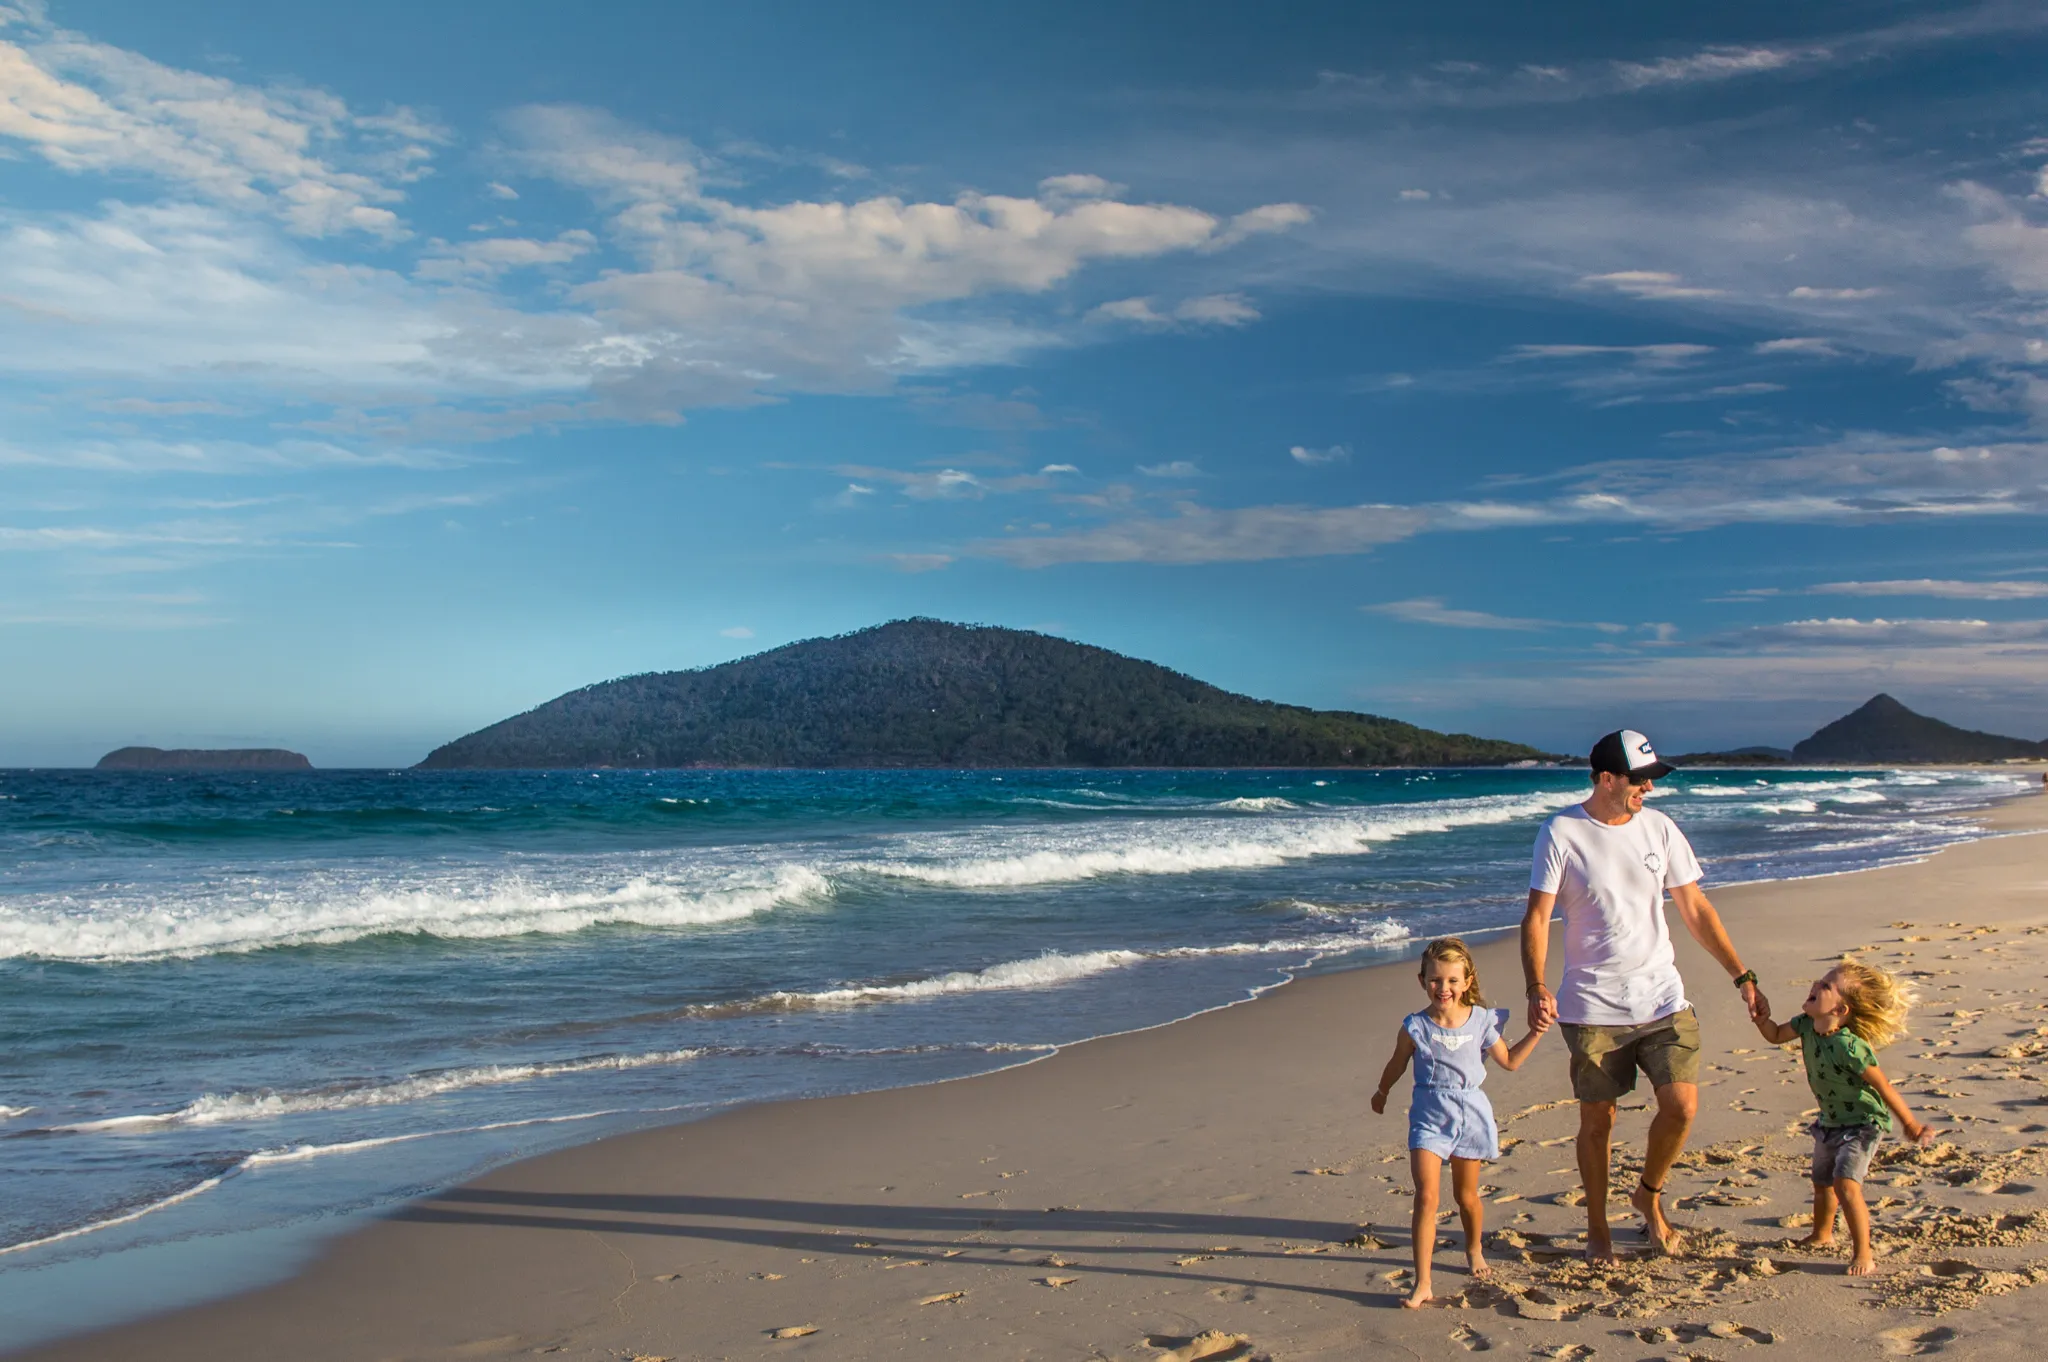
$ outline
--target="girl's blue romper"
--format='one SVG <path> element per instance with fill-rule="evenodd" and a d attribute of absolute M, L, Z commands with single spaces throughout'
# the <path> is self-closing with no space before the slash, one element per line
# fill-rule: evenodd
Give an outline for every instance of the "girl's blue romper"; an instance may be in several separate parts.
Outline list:
<path fill-rule="evenodd" d="M 1465 1024 L 1455 1029 L 1440 1028 L 1423 1011 L 1407 1015 L 1402 1026 L 1414 1043 L 1414 1087 L 1409 1116 L 1409 1148 L 1427 1150 L 1443 1159 L 1458 1158 L 1491 1160 L 1499 1158 L 1498 1130 L 1490 1103 L 1483 1091 L 1486 1053 L 1503 1034 L 1509 1018 L 1508 1011 L 1473 1007 Z"/>

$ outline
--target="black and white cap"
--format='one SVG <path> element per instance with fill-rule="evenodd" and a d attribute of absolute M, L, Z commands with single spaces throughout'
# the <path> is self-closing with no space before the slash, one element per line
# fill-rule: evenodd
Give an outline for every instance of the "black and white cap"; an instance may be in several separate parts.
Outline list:
<path fill-rule="evenodd" d="M 1621 730 L 1606 735 L 1595 744 L 1588 759 L 1593 772 L 1611 772 L 1636 781 L 1660 779 L 1677 769 L 1660 759 L 1646 735 L 1633 730 Z"/>

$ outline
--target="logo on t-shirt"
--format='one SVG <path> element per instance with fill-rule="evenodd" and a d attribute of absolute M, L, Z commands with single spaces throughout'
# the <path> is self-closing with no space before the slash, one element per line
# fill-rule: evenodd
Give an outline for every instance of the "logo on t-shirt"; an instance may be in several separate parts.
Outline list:
<path fill-rule="evenodd" d="M 1463 1048 L 1474 1037 L 1464 1034 L 1438 1034 L 1434 1039 L 1435 1044 L 1446 1050 L 1454 1053 Z"/>
<path fill-rule="evenodd" d="M 1659 853 L 1652 851 L 1644 854 L 1643 863 L 1646 869 L 1654 875 L 1661 874 L 1663 867 L 1663 859 Z"/>

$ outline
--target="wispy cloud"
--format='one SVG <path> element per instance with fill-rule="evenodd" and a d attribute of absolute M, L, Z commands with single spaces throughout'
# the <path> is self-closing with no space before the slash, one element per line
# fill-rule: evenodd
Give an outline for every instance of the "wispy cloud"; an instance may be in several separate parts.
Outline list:
<path fill-rule="evenodd" d="M 1922 597 L 1948 599 L 1995 601 L 2048 599 L 2048 581 L 1986 580 L 1980 581 L 1918 578 L 1889 580 L 1828 582 L 1805 588 L 1805 594 L 1871 597 Z"/>
<path fill-rule="evenodd" d="M 1627 632 L 1627 626 L 1602 622 L 1567 622 L 1550 619 L 1504 616 L 1484 611 L 1448 607 L 1441 597 L 1428 596 L 1361 606 L 1362 610 L 1409 623 L 1458 629 L 1491 631 L 1534 632 L 1562 629 L 1587 629 L 1613 634 Z"/>
<path fill-rule="evenodd" d="M 979 541 L 969 551 L 1031 569 L 1069 563 L 1147 563 L 1177 565 L 1352 554 L 1410 537 L 1426 523 L 1427 514 L 1414 508 L 1371 504 L 1348 507 L 1263 506 L 1217 511 L 1189 504 L 1177 516 L 1135 519 L 1070 533 Z"/>
<path fill-rule="evenodd" d="M 1296 463 L 1308 466 L 1316 466 L 1348 462 L 1351 456 L 1351 449 L 1343 443 L 1319 448 L 1300 445 L 1290 446 L 1288 453 Z"/>
<path fill-rule="evenodd" d="M 226 79 L 171 67 L 52 26 L 33 9 L 15 13 L 11 41 L 0 39 L 0 136 L 17 142 L 62 171 L 151 175 L 205 199 L 264 211 L 298 234 L 317 237 L 353 230 L 391 239 L 407 231 L 391 206 L 405 199 L 401 186 L 420 177 L 446 135 L 410 109 L 396 108 L 365 115 L 324 91 L 288 87 L 259 90 Z"/>
<path fill-rule="evenodd" d="M 1261 314 L 1244 296 L 1237 294 L 1219 294 L 1194 297 L 1162 309 L 1151 298 L 1135 297 L 1104 303 L 1090 310 L 1089 320 L 1124 323 L 1152 330 L 1188 329 L 1208 326 L 1239 327 L 1260 319 Z"/>

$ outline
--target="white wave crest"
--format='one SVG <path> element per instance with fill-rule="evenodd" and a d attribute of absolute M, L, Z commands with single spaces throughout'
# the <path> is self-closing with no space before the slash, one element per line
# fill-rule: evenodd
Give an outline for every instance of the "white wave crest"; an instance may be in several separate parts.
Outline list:
<path fill-rule="evenodd" d="M 53 1130 L 82 1133 L 207 1125 L 264 1120 L 305 1113 L 400 1105 L 463 1090 L 588 1072 L 617 1071 L 682 1063 L 698 1058 L 702 1050 L 684 1049 L 643 1054 L 598 1056 L 566 1061 L 479 1066 L 415 1075 L 385 1084 L 279 1092 L 269 1090 L 204 1095 L 176 1111 L 124 1116 L 53 1126 Z"/>
<path fill-rule="evenodd" d="M 1215 809 L 1248 812 L 1269 812 L 1295 810 L 1302 807 L 1293 801 L 1277 796 L 1231 798 L 1216 804 Z"/>
<path fill-rule="evenodd" d="M 962 888 L 1011 888 L 1075 882 L 1109 875 L 1169 875 L 1218 870 L 1272 868 L 1300 858 L 1364 854 L 1375 842 L 1532 818 L 1583 800 L 1576 790 L 1384 806 L 1335 812 L 1308 812 L 1259 824 L 1250 836 L 1242 819 L 1196 819 L 1161 825 L 1121 826 L 1054 833 L 1033 830 L 1027 839 L 1050 845 L 989 855 L 1018 845 L 1018 837 L 1005 842 L 943 834 L 902 840 L 912 857 L 854 863 L 848 870 L 928 884 Z"/>
<path fill-rule="evenodd" d="M 149 1215 L 200 1195 L 220 1185 L 230 1174 L 224 1173 L 206 1179 L 188 1188 L 123 1214 L 34 1239 L 0 1247 L 0 1256 L 42 1247 L 139 1220 Z"/>
<path fill-rule="evenodd" d="M 14 1106 L 0 1105 L 0 1121 L 8 1121 L 32 1112 L 37 1109 L 32 1106 Z"/>
<path fill-rule="evenodd" d="M 1126 950 L 1107 950 L 1073 954 L 1050 952 L 1043 955 L 994 965 L 978 971 L 959 971 L 902 984 L 856 987 L 799 994 L 787 993 L 772 995 L 775 999 L 825 1006 L 932 997 L 975 992 L 1045 988 L 1136 964 L 1148 958 L 1144 953 Z"/>
<path fill-rule="evenodd" d="M 455 885 L 413 890 L 331 887 L 322 898 L 303 890 L 296 896 L 197 899 L 171 908 L 148 902 L 92 903 L 84 909 L 0 906 L 0 959 L 25 957 L 85 962 L 114 962 L 196 957 L 291 946 L 340 944 L 389 933 L 462 940 L 570 933 L 601 925 L 697 926 L 740 920 L 781 906 L 828 897 L 833 889 L 823 875 L 804 865 L 782 865 L 769 875 L 737 876 L 715 884 L 681 884 L 638 876 L 599 889 L 550 889 L 518 879 L 500 879 L 472 892 Z"/>

